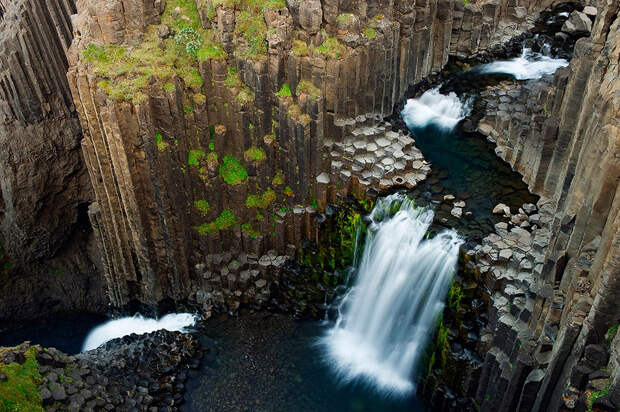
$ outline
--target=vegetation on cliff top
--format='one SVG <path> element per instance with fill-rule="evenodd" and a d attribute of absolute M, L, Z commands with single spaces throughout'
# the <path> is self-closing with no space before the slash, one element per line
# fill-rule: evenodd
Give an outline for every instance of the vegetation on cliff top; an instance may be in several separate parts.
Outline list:
<path fill-rule="evenodd" d="M 166 7 L 162 17 L 162 25 L 148 27 L 141 43 L 136 46 L 106 45 L 89 45 L 82 53 L 83 60 L 91 66 L 94 73 L 105 79 L 99 82 L 98 86 L 112 98 L 119 101 L 131 101 L 137 104 L 145 101 L 147 97 L 145 91 L 154 79 L 162 82 L 161 88 L 168 92 L 174 90 L 174 84 L 168 80 L 176 76 L 183 79 L 187 87 L 201 87 L 202 79 L 198 70 L 198 61 L 223 58 L 227 55 L 215 37 L 215 31 L 203 29 L 194 0 L 171 0 L 166 3 Z M 161 40 L 157 31 L 164 25 L 174 30 L 177 34 Z M 178 8 L 179 12 L 174 11 Z"/>
<path fill-rule="evenodd" d="M 30 411 L 34 412 L 43 411 L 42 400 L 39 394 L 39 388 L 41 381 L 41 376 L 38 370 L 38 365 L 36 359 L 37 349 L 34 347 L 30 347 L 25 354 L 26 361 L 21 365 L 15 362 L 7 365 L 0 364 L 0 373 L 6 375 L 7 379 L 0 383 L 0 411 Z"/>

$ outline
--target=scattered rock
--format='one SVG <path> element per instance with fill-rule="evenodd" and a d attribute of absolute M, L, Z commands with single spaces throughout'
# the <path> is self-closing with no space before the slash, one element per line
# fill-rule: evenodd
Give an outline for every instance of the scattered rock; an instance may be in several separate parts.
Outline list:
<path fill-rule="evenodd" d="M 510 208 L 506 205 L 502 203 L 499 203 L 501 204 L 496 205 L 493 210 L 493 214 L 504 214 L 507 216 L 511 215 L 510 214 Z"/>

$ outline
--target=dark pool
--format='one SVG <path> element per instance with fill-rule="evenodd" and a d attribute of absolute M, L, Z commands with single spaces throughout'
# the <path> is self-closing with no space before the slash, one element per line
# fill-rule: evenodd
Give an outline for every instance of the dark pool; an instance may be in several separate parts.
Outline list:
<path fill-rule="evenodd" d="M 57 314 L 53 319 L 15 324 L 4 330 L 0 329 L 0 347 L 5 346 L 15 346 L 27 341 L 47 347 L 54 347 L 68 354 L 75 354 L 80 352 L 84 340 L 92 328 L 107 320 L 107 318 L 101 315 L 91 314 Z"/>
<path fill-rule="evenodd" d="M 489 233 L 494 231 L 493 226 L 501 218 L 492 214 L 493 208 L 499 203 L 507 204 L 514 212 L 525 203 L 537 203 L 538 197 L 531 194 L 519 174 L 511 170 L 510 166 L 494 154 L 494 145 L 487 141 L 485 137 L 478 133 L 464 133 L 457 128 L 451 131 L 431 125 L 426 127 L 412 129 L 416 144 L 432 167 L 430 177 L 415 190 L 415 197 L 419 200 L 434 201 L 436 208 L 436 223 L 445 220 L 444 226 L 453 227 L 471 240 L 479 241 Z M 443 201 L 443 195 L 452 194 L 458 199 L 466 202 L 465 212 L 469 211 L 473 214 L 458 219 L 450 215 L 453 203 Z"/>
<path fill-rule="evenodd" d="M 325 330 L 325 326 L 316 322 L 298 322 L 286 316 L 271 314 L 247 314 L 237 318 L 221 318 L 209 320 L 202 334 L 203 343 L 209 348 L 199 374 L 188 382 L 186 404 L 182 407 L 182 411 L 306 411 L 311 412 L 350 411 L 354 412 L 371 411 L 399 411 L 420 412 L 425 410 L 414 396 L 401 399 L 387 399 L 372 389 L 364 386 L 354 385 L 340 386 L 334 378 L 316 342 Z"/>

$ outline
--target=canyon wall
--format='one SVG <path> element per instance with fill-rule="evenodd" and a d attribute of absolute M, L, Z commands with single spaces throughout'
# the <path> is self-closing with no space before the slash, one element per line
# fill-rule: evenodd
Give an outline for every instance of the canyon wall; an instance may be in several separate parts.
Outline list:
<path fill-rule="evenodd" d="M 86 212 L 92 193 L 80 150 L 81 130 L 65 75 L 69 63 L 65 55 L 72 41 L 71 14 L 76 11 L 72 1 L 2 1 L 0 5 L 0 143 L 2 147 L 0 153 L 0 232 L 3 250 L 3 267 L 0 284 L 0 319 L 18 319 L 26 317 L 39 317 L 56 310 L 99 310 L 104 304 L 103 282 L 87 249 L 94 247 Z"/>
<path fill-rule="evenodd" d="M 84 133 L 82 146 L 97 200 L 88 211 L 101 245 L 109 294 L 114 304 L 123 305 L 135 298 L 150 305 L 168 297 L 177 300 L 195 296 L 196 290 L 205 298 L 244 300 L 267 299 L 273 278 L 263 270 L 260 276 L 247 273 L 261 268 L 257 261 L 272 262 L 276 256 L 293 256 L 305 240 L 315 240 L 325 206 L 344 194 L 364 194 L 369 188 L 414 187 L 430 170 L 409 140 L 379 120 L 390 113 L 409 87 L 445 65 L 450 55 L 472 56 L 490 51 L 533 25 L 533 16 L 548 3 L 509 0 L 465 4 L 460 1 L 285 1 L 266 2 L 204 1 L 190 2 L 82 0 L 78 1 L 68 78 Z"/>
<path fill-rule="evenodd" d="M 492 295 L 485 340 L 479 351 L 487 354 L 480 376 L 467 390 L 473 393 L 482 410 L 554 411 L 559 410 L 615 410 L 620 404 L 618 364 L 618 327 L 620 312 L 617 302 L 620 278 L 619 208 L 620 152 L 620 105 L 618 99 L 619 84 L 620 26 L 618 2 L 603 0 L 595 3 L 598 11 L 590 37 L 578 40 L 570 66 L 557 71 L 555 75 L 542 80 L 489 88 L 484 97 L 487 102 L 487 115 L 479 124 L 479 130 L 497 143 L 497 153 L 523 175 L 532 190 L 542 195 L 534 235 L 502 261 L 497 259 L 497 245 L 510 236 L 504 227 L 485 241 L 489 248 L 477 251 Z"/>

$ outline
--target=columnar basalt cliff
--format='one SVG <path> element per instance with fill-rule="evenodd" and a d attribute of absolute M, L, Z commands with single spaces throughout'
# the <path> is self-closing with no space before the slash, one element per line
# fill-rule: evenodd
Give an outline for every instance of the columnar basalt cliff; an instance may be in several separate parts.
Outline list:
<path fill-rule="evenodd" d="M 400 186 L 414 187 L 429 171 L 417 149 L 377 120 L 389 114 L 411 85 L 442 68 L 451 54 L 472 56 L 490 50 L 532 26 L 534 14 L 546 5 L 535 2 L 498 1 L 464 5 L 461 1 L 389 2 L 272 1 L 253 4 L 231 1 L 133 2 L 78 0 L 68 78 L 84 132 L 83 148 L 98 202 L 88 210 L 105 254 L 104 263 L 110 297 L 119 306 L 134 298 L 152 304 L 166 297 L 182 300 L 198 289 L 235 291 L 226 279 L 221 285 L 205 284 L 202 271 L 211 254 L 226 252 L 259 256 L 273 248 L 280 255 L 292 255 L 303 241 L 316 239 L 317 214 L 344 193 L 364 194 L 371 186 L 383 189 Z"/>
<path fill-rule="evenodd" d="M 620 276 L 618 235 L 620 166 L 618 162 L 620 138 L 618 87 L 619 29 L 618 2 L 601 1 L 587 11 L 596 17 L 591 36 L 578 41 L 569 67 L 559 70 L 552 79 L 489 88 L 485 94 L 487 113 L 478 128 L 497 143 L 497 153 L 521 173 L 533 191 L 543 195 L 537 209 L 528 207 L 529 219 L 522 210 L 508 212 L 509 222 L 497 226 L 497 234 L 490 235 L 476 252 L 479 267 L 492 294 L 489 317 L 479 352 L 486 355 L 480 375 L 465 390 L 474 396 L 482 410 L 554 411 L 559 410 L 617 410 L 620 399 L 618 383 L 617 325 L 620 319 L 617 302 Z M 535 225 L 531 237 L 522 227 L 508 228 L 526 220 Z"/>
<path fill-rule="evenodd" d="M 86 212 L 92 193 L 80 150 L 81 128 L 73 107 L 72 97 L 64 74 L 69 65 L 65 54 L 72 40 L 70 15 L 76 11 L 72 1 L 2 1 L 0 23 L 0 159 L 0 227 L 3 250 L 3 272 L 0 276 L 0 319 L 34 317 L 57 310 L 99 310 L 105 302 L 103 283 L 95 265 L 88 252 L 92 238 Z"/>

